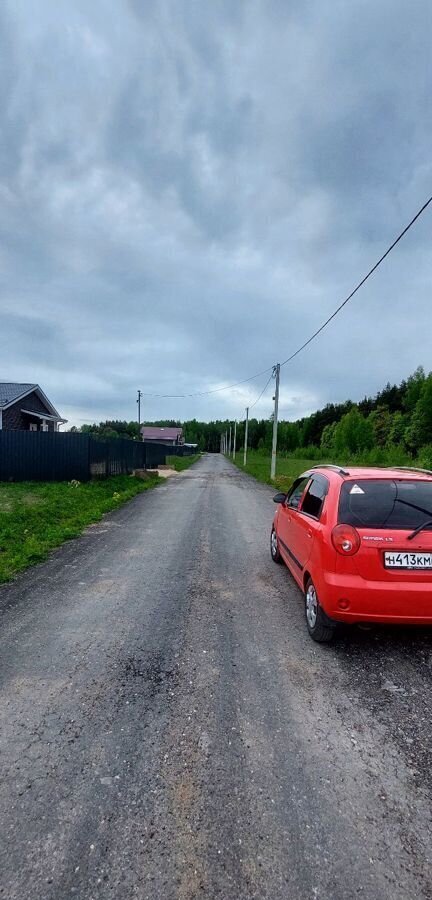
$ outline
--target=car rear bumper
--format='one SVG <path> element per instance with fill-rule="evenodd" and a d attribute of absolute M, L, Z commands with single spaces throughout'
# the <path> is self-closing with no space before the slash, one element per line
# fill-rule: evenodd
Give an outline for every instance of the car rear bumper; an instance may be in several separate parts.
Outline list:
<path fill-rule="evenodd" d="M 406 583 L 398 582 L 387 583 L 379 581 L 369 581 L 355 575 L 348 576 L 327 573 L 320 591 L 320 602 L 327 615 L 336 621 L 349 622 L 359 622 L 372 621 L 384 623 L 417 624 L 432 624 L 432 575 L 430 583 L 411 583 L 408 588 Z"/>

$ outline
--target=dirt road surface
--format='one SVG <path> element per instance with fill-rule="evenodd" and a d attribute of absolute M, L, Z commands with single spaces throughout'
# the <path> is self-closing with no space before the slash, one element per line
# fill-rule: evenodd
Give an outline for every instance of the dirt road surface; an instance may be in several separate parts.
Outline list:
<path fill-rule="evenodd" d="M 271 489 L 253 482 L 220 456 L 206 456 L 183 475 L 139 497 L 55 553 L 49 561 L 0 589 L 0 734 L 1 738 L 0 839 L 0 895 L 10 900 L 60 900 L 102 898 L 151 900 L 353 900 L 432 898 L 431 827 L 432 633 L 427 630 L 346 631 L 332 647 L 316 646 L 306 634 L 301 596 L 285 568 L 272 563 L 267 542 L 274 508 Z"/>

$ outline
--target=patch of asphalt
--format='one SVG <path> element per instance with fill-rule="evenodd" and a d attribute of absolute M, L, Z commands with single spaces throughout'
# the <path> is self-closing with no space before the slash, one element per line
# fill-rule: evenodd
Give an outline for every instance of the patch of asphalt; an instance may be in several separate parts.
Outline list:
<path fill-rule="evenodd" d="M 364 630 L 341 630 L 338 642 L 338 659 L 341 676 L 345 681 L 344 688 L 354 699 L 367 707 L 374 719 L 381 723 L 386 734 L 398 747 L 414 779 L 432 791 L 431 750 L 432 694 L 430 687 L 432 672 L 432 630 L 428 628 L 397 628 L 383 627 Z"/>
<path fill-rule="evenodd" d="M 284 567 L 273 566 L 268 554 L 268 536 L 273 509 L 271 489 L 254 482 L 219 456 L 203 458 L 180 478 L 136 499 L 100 526 L 0 592 L 8 597 L 0 623 L 0 694 L 2 850 L 0 860 L 0 891 L 8 900 L 90 898 L 265 900 L 324 900 L 432 898 L 430 786 L 426 761 L 431 748 L 431 728 L 428 720 L 429 634 L 343 632 L 334 647 L 316 647 L 306 635 L 300 594 Z"/>

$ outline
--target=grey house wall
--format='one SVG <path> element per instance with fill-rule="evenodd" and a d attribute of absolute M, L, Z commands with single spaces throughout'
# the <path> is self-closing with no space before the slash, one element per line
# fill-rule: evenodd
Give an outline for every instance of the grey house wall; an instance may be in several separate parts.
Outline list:
<path fill-rule="evenodd" d="M 41 420 L 36 417 L 34 419 L 30 416 L 21 414 L 21 408 L 38 413 L 42 415 L 51 415 L 52 413 L 47 408 L 36 393 L 36 391 L 19 400 L 7 409 L 3 409 L 2 414 L 2 430 L 29 430 L 30 423 L 37 425 L 39 431 L 41 424 Z M 48 420 L 48 431 L 55 431 L 55 423 Z"/>

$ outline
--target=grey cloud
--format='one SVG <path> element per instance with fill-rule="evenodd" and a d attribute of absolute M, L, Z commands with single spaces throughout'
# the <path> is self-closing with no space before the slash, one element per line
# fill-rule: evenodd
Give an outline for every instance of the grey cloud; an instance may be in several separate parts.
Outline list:
<path fill-rule="evenodd" d="M 4 333 L 8 332 L 8 337 L 14 339 L 17 343 L 22 342 L 24 351 L 28 353 L 31 348 L 31 343 L 34 342 L 37 353 L 45 353 L 50 349 L 52 351 L 59 336 L 58 330 L 52 325 L 47 324 L 29 316 L 11 315 L 7 315 L 3 317 L 3 341 L 4 339 Z"/>
<path fill-rule="evenodd" d="M 353 3 L 215 2 L 110 3 L 104 0 L 34 4 L 32 20 L 25 0 L 14 0 L 3 7 L 0 18 L 0 306 L 3 379 L 38 380 L 69 418 L 132 416 L 137 386 L 149 393 L 190 393 L 237 381 L 288 356 L 343 298 L 385 248 L 430 190 L 431 123 L 427 115 L 431 83 L 429 40 L 432 10 L 426 0 L 408 8 L 403 2 Z M 327 402 L 375 392 L 385 381 L 403 378 L 421 362 L 428 368 L 430 320 L 430 219 L 424 218 L 324 336 L 282 372 L 282 391 L 290 415 L 297 416 Z M 148 418 L 236 415 L 261 392 L 265 377 L 229 393 L 180 402 L 144 399 Z M 271 387 L 255 411 L 269 414 Z"/>

